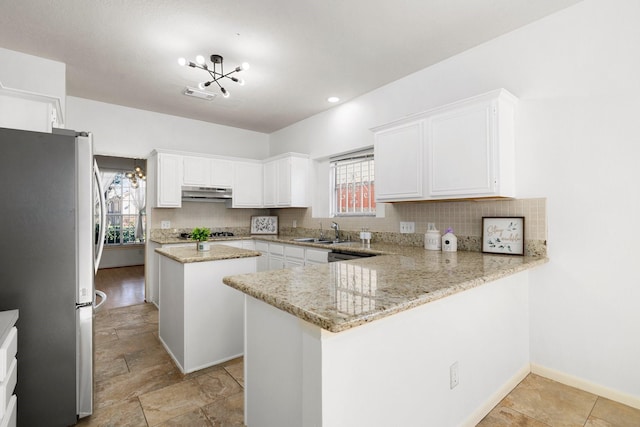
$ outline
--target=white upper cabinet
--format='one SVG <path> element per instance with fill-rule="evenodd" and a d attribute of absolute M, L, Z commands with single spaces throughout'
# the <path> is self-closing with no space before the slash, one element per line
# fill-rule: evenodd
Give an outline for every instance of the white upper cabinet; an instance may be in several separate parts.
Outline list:
<path fill-rule="evenodd" d="M 309 161 L 308 156 L 289 153 L 272 159 L 267 159 L 264 163 L 264 207 L 307 207 L 309 198 Z"/>
<path fill-rule="evenodd" d="M 276 186 L 277 180 L 277 161 L 273 161 L 266 161 L 263 165 L 263 173 L 264 177 L 263 188 L 263 202 L 265 207 L 276 207 L 276 198 L 277 190 Z"/>
<path fill-rule="evenodd" d="M 149 158 L 149 179 L 153 184 L 149 186 L 148 193 L 155 207 L 181 207 L 182 186 L 232 188 L 232 208 L 293 207 L 309 207 L 309 159 L 307 155 L 292 153 L 285 154 L 262 161 L 236 158 L 226 158 L 203 154 L 175 152 L 167 152 L 163 150 L 155 150 Z"/>
<path fill-rule="evenodd" d="M 211 173 L 210 166 L 210 159 L 205 157 L 185 156 L 183 158 L 183 184 L 187 186 L 209 186 Z"/>
<path fill-rule="evenodd" d="M 423 161 L 424 153 L 423 120 L 377 128 L 375 136 L 374 150 L 375 168 L 375 191 L 377 201 L 415 200 L 423 198 Z"/>
<path fill-rule="evenodd" d="M 263 164 L 260 162 L 243 162 L 237 161 L 234 166 L 234 181 L 232 203 L 232 207 L 237 208 L 261 208 L 263 205 Z"/>
<path fill-rule="evenodd" d="M 514 136 L 515 107 L 517 99 L 504 88 L 418 114 L 374 129 L 375 136 L 376 186 L 376 199 L 382 201 L 425 200 L 494 197 L 515 197 Z"/>
<path fill-rule="evenodd" d="M 183 161 L 183 185 L 188 186 L 218 187 L 231 188 L 233 184 L 233 162 L 229 160 L 195 156 L 184 156 Z"/>
<path fill-rule="evenodd" d="M 211 186 L 216 187 L 230 188 L 233 187 L 234 169 L 234 162 L 229 160 L 219 159 L 212 158 L 211 161 Z"/>
<path fill-rule="evenodd" d="M 183 158 L 181 155 L 164 153 L 156 153 L 149 158 L 149 163 L 154 163 L 150 168 L 148 164 L 148 169 L 153 172 L 151 179 L 155 185 L 155 203 L 154 207 L 165 208 L 172 208 L 181 207 L 181 198 L 183 175 Z"/>
<path fill-rule="evenodd" d="M 500 91 L 457 103 L 427 118 L 427 148 L 428 198 L 491 197 L 515 197 L 514 166 L 514 119 L 516 99 L 506 91 Z"/>

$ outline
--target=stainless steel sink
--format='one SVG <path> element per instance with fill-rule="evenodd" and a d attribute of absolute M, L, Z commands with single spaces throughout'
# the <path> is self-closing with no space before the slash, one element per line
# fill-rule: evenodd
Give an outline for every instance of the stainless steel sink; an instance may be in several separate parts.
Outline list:
<path fill-rule="evenodd" d="M 338 245 L 354 243 L 352 241 L 342 240 L 331 240 L 321 239 L 310 237 L 305 237 L 303 238 L 296 238 L 292 239 L 293 241 L 298 242 L 310 243 L 323 244 L 336 244 Z"/>

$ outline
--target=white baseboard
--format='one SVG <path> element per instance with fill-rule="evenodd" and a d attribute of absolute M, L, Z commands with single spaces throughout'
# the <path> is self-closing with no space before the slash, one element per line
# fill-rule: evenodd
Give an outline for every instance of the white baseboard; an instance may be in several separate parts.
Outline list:
<path fill-rule="evenodd" d="M 474 427 L 506 396 L 531 372 L 529 363 L 521 368 L 505 383 L 494 393 L 464 421 L 461 425 L 465 427 Z"/>
<path fill-rule="evenodd" d="M 640 397 L 628 394 L 609 388 L 605 386 L 588 381 L 562 372 L 536 364 L 531 364 L 531 372 L 541 376 L 575 388 L 601 396 L 606 398 L 635 408 L 640 409 Z"/>

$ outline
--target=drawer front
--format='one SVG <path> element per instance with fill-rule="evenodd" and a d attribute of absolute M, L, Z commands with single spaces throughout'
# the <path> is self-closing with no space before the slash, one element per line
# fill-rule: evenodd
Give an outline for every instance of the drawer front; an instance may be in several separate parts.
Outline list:
<path fill-rule="evenodd" d="M 13 395 L 11 398 L 4 417 L 0 418 L 0 427 L 17 427 L 17 396 Z"/>
<path fill-rule="evenodd" d="M 243 249 L 254 250 L 256 246 L 256 245 L 253 240 L 243 240 L 242 243 L 242 247 Z"/>
<path fill-rule="evenodd" d="M 293 246 L 287 246 L 284 248 L 285 252 L 285 256 L 288 258 L 296 258 L 302 260 L 304 260 L 304 253 L 305 249 L 301 247 Z"/>
<path fill-rule="evenodd" d="M 309 249 L 307 249 L 306 256 L 306 261 L 310 263 L 327 263 L 328 261 L 328 251 Z"/>
<path fill-rule="evenodd" d="M 17 377 L 17 359 L 13 358 L 10 366 L 9 371 L 4 381 L 0 382 L 0 418 L 3 418 L 5 414 L 5 410 L 8 408 L 10 400 L 16 385 Z"/>
<path fill-rule="evenodd" d="M 13 327 L 7 336 L 5 340 L 0 346 L 0 382 L 4 381 L 5 377 L 6 377 L 9 370 L 11 364 L 17 352 L 17 328 Z"/>
<path fill-rule="evenodd" d="M 256 241 L 255 244 L 255 249 L 258 251 L 265 252 L 269 252 L 269 243 L 260 241 Z"/>

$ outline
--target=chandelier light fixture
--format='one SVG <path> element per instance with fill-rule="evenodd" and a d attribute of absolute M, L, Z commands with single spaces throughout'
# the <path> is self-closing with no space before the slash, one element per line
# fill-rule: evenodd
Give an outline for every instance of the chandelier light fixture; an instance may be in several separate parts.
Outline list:
<path fill-rule="evenodd" d="M 232 74 L 249 69 L 249 64 L 245 62 L 235 68 L 231 71 L 225 74 L 223 66 L 223 57 L 220 55 L 214 54 L 210 56 L 211 65 L 207 64 L 204 56 L 200 55 L 196 57 L 195 62 L 189 61 L 182 57 L 178 59 L 178 65 L 201 69 L 209 73 L 211 79 L 200 83 L 198 87 L 203 90 L 210 86 L 213 82 L 217 85 L 225 98 L 229 98 L 229 92 L 221 85 L 220 80 L 226 78 L 232 80 L 240 85 L 244 85 L 244 80 L 231 75 Z"/>
<path fill-rule="evenodd" d="M 136 164 L 135 163 L 133 171 L 126 172 L 125 175 L 131 182 L 131 186 L 135 189 L 136 188 L 138 188 L 139 184 L 138 180 L 146 180 L 146 176 L 144 171 L 141 166 L 140 166 Z"/>

